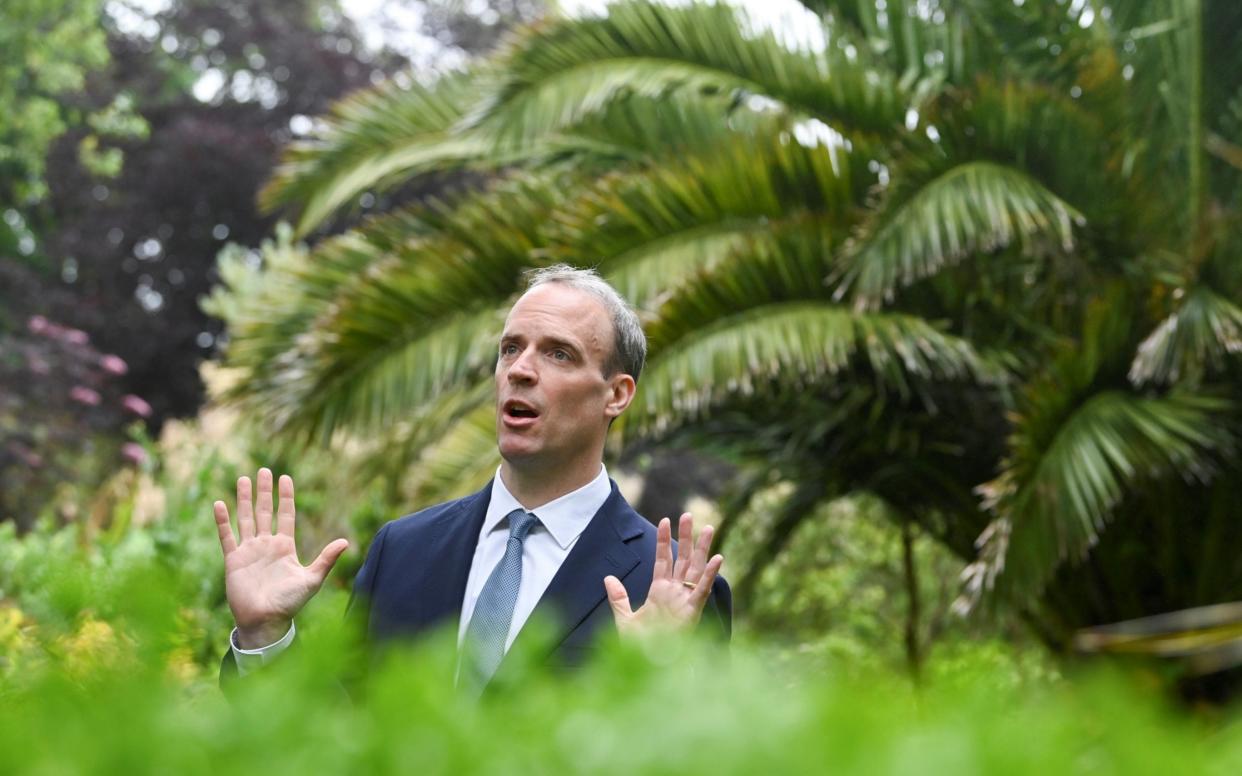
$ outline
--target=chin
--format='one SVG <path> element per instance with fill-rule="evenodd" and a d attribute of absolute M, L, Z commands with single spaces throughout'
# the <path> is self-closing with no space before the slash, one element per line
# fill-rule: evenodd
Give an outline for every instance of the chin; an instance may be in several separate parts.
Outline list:
<path fill-rule="evenodd" d="M 501 438 L 498 442 L 498 450 L 502 458 L 511 465 L 519 465 L 526 464 L 536 457 L 539 451 L 534 445 L 529 444 L 527 440 Z"/>

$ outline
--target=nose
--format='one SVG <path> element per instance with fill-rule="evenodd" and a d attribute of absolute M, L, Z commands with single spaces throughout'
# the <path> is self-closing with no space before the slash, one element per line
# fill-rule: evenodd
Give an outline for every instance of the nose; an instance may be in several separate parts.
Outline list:
<path fill-rule="evenodd" d="M 535 348 L 527 348 L 517 355 L 509 365 L 506 376 L 509 382 L 514 384 L 531 383 L 537 382 L 538 376 L 535 366 Z"/>

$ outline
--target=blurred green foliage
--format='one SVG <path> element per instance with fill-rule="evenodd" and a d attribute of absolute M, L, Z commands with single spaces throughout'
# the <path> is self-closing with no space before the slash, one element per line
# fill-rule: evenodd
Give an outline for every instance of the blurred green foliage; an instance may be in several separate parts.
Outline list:
<path fill-rule="evenodd" d="M 1060 675 L 1056 663 L 1043 644 L 1038 644 L 1011 609 L 999 607 L 962 616 L 952 610 L 960 589 L 961 560 L 932 539 L 916 531 L 913 550 L 918 607 L 913 616 L 902 561 L 902 532 L 883 514 L 884 504 L 873 497 L 844 498 L 820 506 L 797 527 L 786 549 L 762 570 L 748 608 L 740 614 L 740 630 L 748 637 L 760 639 L 777 651 L 778 658 L 856 677 L 883 671 L 908 671 L 913 658 L 919 669 L 935 676 L 950 675 L 974 661 L 989 665 L 993 679 L 1013 685 L 1030 680 L 1054 680 Z M 786 495 L 778 486 L 760 496 L 752 512 L 731 533 L 723 550 L 731 569 L 750 569 L 775 505 Z M 912 656 L 902 637 L 908 626 L 913 628 L 916 642 Z"/>
<path fill-rule="evenodd" d="M 228 410 L 212 410 L 194 423 L 170 424 L 158 443 L 138 438 L 149 453 L 140 470 L 123 472 L 83 502 L 77 522 L 60 529 L 47 517 L 19 540 L 11 523 L 0 526 L 0 773 L 288 773 L 357 771 L 666 773 L 705 768 L 726 773 L 833 771 L 868 773 L 942 772 L 1231 773 L 1242 761 L 1242 727 L 1233 713 L 1192 716 L 1167 708 L 1162 686 L 1113 675 L 1063 680 L 1047 654 L 990 638 L 996 623 L 933 625 L 946 613 L 948 579 L 957 567 L 936 544 L 922 539 L 915 544 L 930 648 L 917 686 L 905 675 L 900 634 L 905 613 L 899 534 L 865 501 L 835 503 L 801 528 L 784 555 L 763 573 L 728 659 L 699 644 L 602 645 L 598 661 L 580 674 L 546 674 L 537 655 L 515 655 L 524 670 L 479 704 L 453 690 L 453 634 L 440 634 L 411 654 L 397 653 L 343 688 L 360 648 L 341 619 L 348 581 L 375 523 L 395 514 L 380 491 L 363 486 L 339 457 L 274 448 Z M 231 619 L 224 603 L 219 549 L 208 515 L 214 498 L 228 498 L 234 477 L 263 463 L 299 473 L 299 540 L 306 555 L 340 532 L 361 540 L 299 620 L 302 648 L 236 685 L 229 701 L 216 688 L 216 671 Z M 771 500 L 760 497 L 732 533 L 729 562 L 742 569 Z"/>
<path fill-rule="evenodd" d="M 307 451 L 293 463 L 285 453 L 274 450 L 227 411 L 215 410 L 192 422 L 169 422 L 158 444 L 133 431 L 147 453 L 141 466 L 119 470 L 96 491 L 68 488 L 59 499 L 77 501 L 50 505 L 31 529 L 19 538 L 14 522 L 0 523 L 0 674 L 11 677 L 38 654 L 58 654 L 79 641 L 84 654 L 109 651 L 110 638 L 125 631 L 129 618 L 142 615 L 141 607 L 149 603 L 146 591 L 158 599 L 152 606 L 172 607 L 151 656 L 188 679 L 213 675 L 233 621 L 225 603 L 221 554 L 210 515 L 214 499 L 231 499 L 236 477 L 266 465 L 280 472 L 296 470 L 299 484 L 299 546 L 303 557 L 313 556 L 325 542 L 340 535 L 358 539 L 339 565 L 329 588 L 344 589 L 361 561 L 365 541 L 382 520 L 396 515 L 376 489 L 364 487 L 336 457 Z M 74 521 L 62 526 L 56 516 L 72 513 Z"/>
<path fill-rule="evenodd" d="M 1083 676 L 1077 684 L 999 683 L 988 661 L 963 660 L 948 679 L 935 678 L 918 691 L 890 672 L 866 671 L 857 677 L 790 664 L 777 666 L 761 648 L 737 645 L 728 659 L 702 644 L 657 641 L 631 648 L 605 643 L 596 662 L 581 673 L 553 677 L 530 655 L 510 682 L 476 704 L 454 691 L 452 641 L 444 636 L 381 662 L 345 696 L 337 675 L 358 647 L 338 624 L 339 595 L 316 601 L 305 618 L 308 646 L 237 684 L 226 701 L 207 674 L 185 673 L 167 659 L 182 650 L 182 571 L 148 555 L 119 576 L 55 561 L 43 576 L 50 608 L 67 611 L 102 592 L 124 603 L 110 623 L 85 614 L 57 625 L 57 638 L 27 645 L 0 676 L 0 773 L 305 773 L 310 772 L 677 773 L 689 770 L 717 773 L 798 772 L 1009 774 L 1235 773 L 1242 762 L 1242 720 L 1233 714 L 1190 719 L 1164 706 L 1158 693 L 1112 675 Z"/>

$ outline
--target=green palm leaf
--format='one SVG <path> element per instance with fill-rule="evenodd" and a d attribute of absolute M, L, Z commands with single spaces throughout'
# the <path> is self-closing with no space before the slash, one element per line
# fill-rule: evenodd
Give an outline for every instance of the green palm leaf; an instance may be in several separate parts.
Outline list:
<path fill-rule="evenodd" d="M 689 335 L 662 349 L 644 372 L 643 387 L 622 422 L 625 433 L 660 432 L 675 424 L 699 418 L 727 395 L 751 395 L 766 382 L 779 377 L 785 385 L 805 385 L 844 371 L 856 356 L 872 370 L 881 384 L 903 394 L 910 392 L 912 380 L 986 379 L 990 369 L 967 342 L 940 332 L 921 318 L 890 314 L 861 315 L 822 303 L 793 302 L 753 308 Z"/>
<path fill-rule="evenodd" d="M 769 32 L 747 35 L 745 14 L 724 4 L 671 7 L 645 1 L 611 5 L 607 17 L 560 21 L 533 29 L 513 41 L 495 69 L 490 95 L 469 115 L 467 126 L 492 128 L 509 141 L 525 144 L 578 123 L 623 95 L 637 94 L 651 98 L 686 93 L 756 94 L 777 100 L 799 113 L 819 117 L 842 129 L 884 134 L 898 128 L 913 97 L 890 73 L 835 45 L 820 51 L 790 49 Z"/>
<path fill-rule="evenodd" d="M 797 230 L 846 232 L 853 216 L 852 206 L 865 185 L 857 158 L 842 149 L 782 142 L 778 135 L 761 135 L 745 141 L 737 140 L 694 153 L 673 164 L 625 175 L 607 176 L 568 203 L 555 237 L 566 244 L 565 253 L 594 261 L 624 295 L 640 308 L 671 293 L 683 280 L 708 271 L 734 253 L 757 253 L 783 234 Z"/>
<path fill-rule="evenodd" d="M 416 466 L 411 467 L 408 489 L 415 504 L 426 505 L 460 497 L 478 489 L 493 476 L 501 461 L 496 440 L 496 415 L 494 403 L 487 402 L 460 417 L 442 436 L 422 450 Z"/>
<path fill-rule="evenodd" d="M 895 289 L 932 275 L 972 254 L 992 252 L 1016 244 L 1025 255 L 1042 255 L 1074 249 L 1072 223 L 1082 215 L 1023 171 L 988 161 L 973 161 L 954 166 L 900 202 L 892 202 L 844 257 L 843 285 L 851 287 L 859 303 L 868 307 L 892 298 Z"/>
<path fill-rule="evenodd" d="M 283 162 L 260 195 L 260 205 L 269 210 L 295 204 L 301 211 L 296 233 L 305 234 L 362 191 L 403 180 L 421 172 L 450 168 L 483 155 L 492 146 L 480 136 L 451 131 L 474 96 L 471 73 L 447 74 L 431 85 L 413 84 L 404 86 L 394 80 L 354 94 L 336 105 L 326 120 L 326 126 L 311 139 L 294 143 L 286 152 Z"/>
<path fill-rule="evenodd" d="M 1002 589 L 1025 598 L 1037 595 L 1063 561 L 1081 560 L 1098 540 L 1121 497 L 1152 478 L 1197 472 L 1203 478 L 1211 467 L 1207 455 L 1229 446 L 1229 435 L 1218 419 L 1231 408 L 1227 400 L 1186 394 L 1157 398 L 1140 397 L 1117 391 L 1105 391 L 1091 396 L 1059 426 L 1048 446 L 1009 464 L 1001 477 L 981 488 L 990 507 L 1000 516 L 983 536 L 981 562 L 970 569 L 975 586 L 996 584 Z M 1025 433 L 1021 424 L 1015 436 Z"/>
<path fill-rule="evenodd" d="M 1140 345 L 1130 370 L 1130 379 L 1137 385 L 1153 382 L 1175 382 L 1184 376 L 1196 374 L 1205 369 L 1219 370 L 1227 357 L 1242 353 L 1242 308 L 1206 287 L 1197 287 L 1186 294 L 1178 310 L 1166 318 Z"/>
<path fill-rule="evenodd" d="M 396 491 L 420 482 L 425 473 L 418 463 L 426 450 L 438 444 L 450 434 L 461 420 L 477 410 L 494 406 L 494 382 L 491 375 L 481 377 L 469 387 L 441 392 L 432 400 L 391 424 L 384 432 L 374 437 L 373 442 L 359 458 L 356 467 L 358 471 L 386 477 Z M 419 500 L 419 504 L 432 502 Z"/>
<path fill-rule="evenodd" d="M 994 586 L 1026 598 L 1037 596 L 1062 562 L 1081 559 L 1094 546 L 1124 495 L 1158 478 L 1172 476 L 1207 478 L 1212 468 L 1210 456 L 1231 446 L 1231 433 L 1224 419 L 1233 407 L 1230 402 L 1208 395 L 1178 392 L 1162 396 L 1140 396 L 1125 390 L 1124 375 L 1134 343 L 1131 295 L 1120 285 L 1108 288 L 1086 313 L 1081 340 L 1063 344 L 1045 370 L 1025 384 L 1000 476 L 979 488 L 985 506 L 997 516 L 980 540 L 980 558 L 969 570 L 968 592 L 975 597 Z"/>

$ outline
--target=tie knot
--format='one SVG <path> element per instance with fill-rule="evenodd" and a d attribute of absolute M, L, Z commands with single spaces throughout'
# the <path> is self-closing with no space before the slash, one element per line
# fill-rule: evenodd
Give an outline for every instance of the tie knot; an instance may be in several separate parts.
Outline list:
<path fill-rule="evenodd" d="M 508 515 L 510 538 L 523 542 L 527 535 L 538 519 L 534 514 L 521 509 L 515 509 Z"/>

